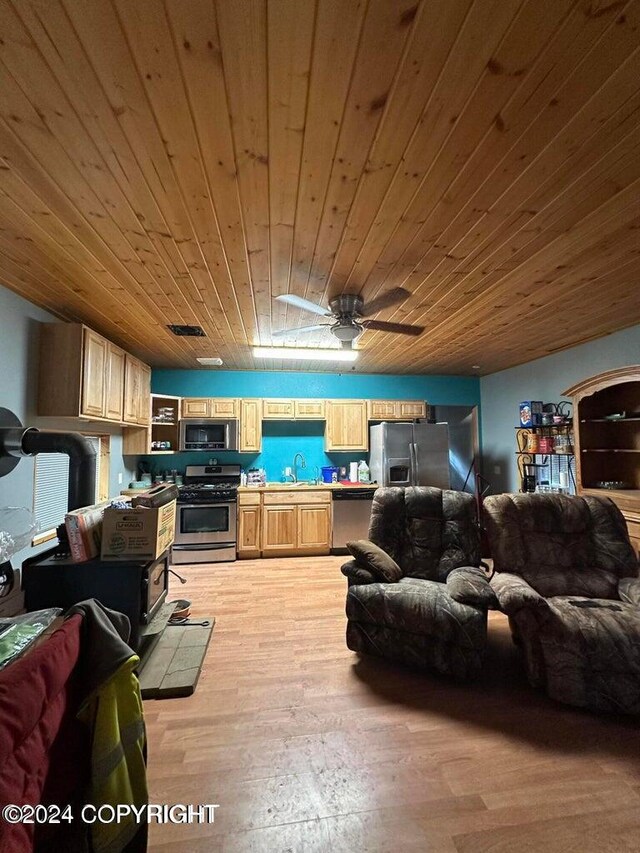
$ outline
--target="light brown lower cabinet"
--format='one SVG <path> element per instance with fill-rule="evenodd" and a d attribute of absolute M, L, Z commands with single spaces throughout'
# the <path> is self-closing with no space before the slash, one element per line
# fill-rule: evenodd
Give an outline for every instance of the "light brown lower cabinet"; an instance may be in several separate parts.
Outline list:
<path fill-rule="evenodd" d="M 246 558 L 257 557 L 260 555 L 260 520 L 261 510 L 259 502 L 257 505 L 249 506 L 238 506 L 238 551 L 241 556 Z"/>
<path fill-rule="evenodd" d="M 296 549 L 297 543 L 297 507 L 290 505 L 272 505 L 262 507 L 262 552 L 266 554 L 275 551 L 292 551 Z"/>
<path fill-rule="evenodd" d="M 302 505 L 297 507 L 297 539 L 296 546 L 298 550 L 306 551 L 310 549 L 329 549 L 331 544 L 331 504 L 321 504 L 319 505 Z"/>
<path fill-rule="evenodd" d="M 313 555 L 325 555 L 330 553 L 332 529 L 332 509 L 330 492 L 320 490 L 295 493 L 287 492 L 241 492 L 239 496 L 238 515 L 238 556 L 242 558 L 278 556 Z"/>

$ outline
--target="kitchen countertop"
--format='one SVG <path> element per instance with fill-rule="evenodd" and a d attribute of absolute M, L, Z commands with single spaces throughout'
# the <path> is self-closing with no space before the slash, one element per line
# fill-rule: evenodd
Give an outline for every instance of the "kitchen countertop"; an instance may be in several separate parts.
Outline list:
<path fill-rule="evenodd" d="M 378 488 L 378 483 L 357 483 L 350 485 L 344 485 L 340 483 L 301 484 L 285 483 L 270 483 L 265 486 L 260 486 L 250 485 L 237 487 L 239 492 L 285 491 L 332 490 L 348 490 L 354 488 L 367 488 L 373 490 Z"/>

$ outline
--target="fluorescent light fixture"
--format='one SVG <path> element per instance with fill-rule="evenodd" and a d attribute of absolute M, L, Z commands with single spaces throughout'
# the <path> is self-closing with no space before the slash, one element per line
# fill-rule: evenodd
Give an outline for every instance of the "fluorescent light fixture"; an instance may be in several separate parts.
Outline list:
<path fill-rule="evenodd" d="M 201 364 L 207 366 L 219 366 L 223 364 L 223 360 L 218 357 L 197 357 L 196 360 Z"/>
<path fill-rule="evenodd" d="M 358 357 L 358 351 L 354 350 L 321 348 L 272 347 L 254 347 L 253 350 L 254 357 L 259 358 L 285 359 L 296 360 L 350 362 L 355 361 Z"/>

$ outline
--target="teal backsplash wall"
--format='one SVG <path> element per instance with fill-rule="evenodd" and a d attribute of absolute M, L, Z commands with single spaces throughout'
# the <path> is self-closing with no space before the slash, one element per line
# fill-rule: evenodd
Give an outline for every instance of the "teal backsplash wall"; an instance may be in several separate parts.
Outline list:
<path fill-rule="evenodd" d="M 305 398 L 420 399 L 434 405 L 480 405 L 479 381 L 476 377 L 356 374 L 302 373 L 296 372 L 184 370 L 158 369 L 152 373 L 152 392 L 180 396 L 295 397 Z M 264 421 L 263 426 L 263 448 L 260 454 L 220 452 L 216 454 L 182 453 L 164 457 L 144 457 L 155 472 L 174 468 L 182 472 L 187 464 L 201 464 L 214 457 L 221 463 L 240 463 L 243 468 L 264 467 L 269 481 L 281 480 L 284 466 L 291 466 L 295 452 L 301 452 L 306 459 L 307 469 L 299 472 L 300 480 L 314 477 L 314 468 L 327 465 L 348 466 L 350 462 L 367 456 L 361 452 L 326 454 L 324 450 L 324 421 L 291 422 L 283 421 Z"/>

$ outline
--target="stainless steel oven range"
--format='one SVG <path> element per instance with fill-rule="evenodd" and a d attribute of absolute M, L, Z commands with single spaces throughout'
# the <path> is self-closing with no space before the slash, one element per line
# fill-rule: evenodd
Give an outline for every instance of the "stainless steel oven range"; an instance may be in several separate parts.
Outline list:
<path fill-rule="evenodd" d="M 240 482 L 240 465 L 190 465 L 186 467 L 184 484 L 178 491 L 175 539 L 171 554 L 172 564 L 210 563 L 236 560 L 237 508 L 237 489 Z"/>

